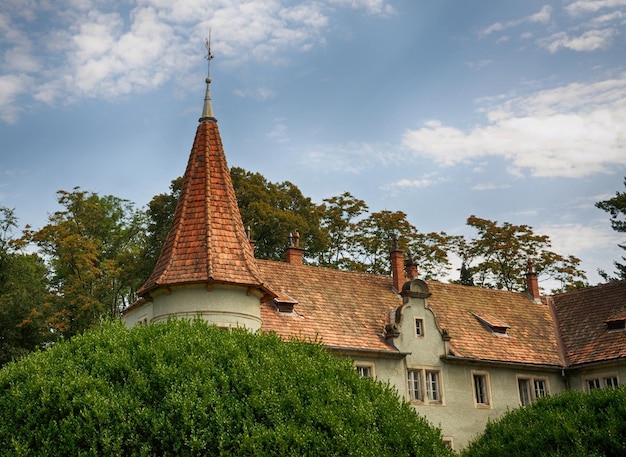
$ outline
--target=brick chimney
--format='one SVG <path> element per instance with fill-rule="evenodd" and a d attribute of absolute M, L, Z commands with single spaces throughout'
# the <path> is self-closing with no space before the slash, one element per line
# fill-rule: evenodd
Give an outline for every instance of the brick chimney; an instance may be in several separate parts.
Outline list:
<path fill-rule="evenodd" d="M 290 264 L 297 264 L 301 265 L 303 262 L 303 248 L 299 247 L 300 236 L 298 231 L 289 234 L 289 244 L 286 250 L 285 254 L 286 258 L 286 262 Z"/>
<path fill-rule="evenodd" d="M 393 286 L 396 291 L 400 292 L 406 280 L 404 270 L 404 256 L 402 251 L 398 248 L 396 243 L 395 248 L 390 252 L 391 264 L 391 269 L 393 281 Z"/>
<path fill-rule="evenodd" d="M 526 290 L 529 295 L 536 301 L 540 301 L 540 293 L 538 283 L 538 277 L 537 273 L 533 269 L 533 263 L 531 259 L 528 259 L 527 264 L 528 267 L 526 275 Z"/>

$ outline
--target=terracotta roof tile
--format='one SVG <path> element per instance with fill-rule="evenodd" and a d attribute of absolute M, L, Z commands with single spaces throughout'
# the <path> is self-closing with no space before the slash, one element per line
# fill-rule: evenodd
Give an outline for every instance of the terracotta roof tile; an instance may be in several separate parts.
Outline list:
<path fill-rule="evenodd" d="M 256 260 L 261 274 L 271 288 L 282 297 L 289 297 L 296 301 L 293 315 L 286 315 L 278 313 L 270 301 L 261 306 L 262 330 L 275 332 L 280 336 L 287 339 L 293 336 L 314 341 L 320 341 L 328 347 L 357 348 L 366 350 L 398 352 L 395 348 L 387 343 L 382 336 L 389 311 L 400 305 L 402 300 L 392 291 L 392 281 L 390 277 L 342 271 L 318 267 L 261 260 Z"/>
<path fill-rule="evenodd" d="M 152 274 L 139 291 L 139 295 L 145 295 L 158 287 L 190 283 L 205 283 L 216 282 L 246 285 L 259 288 L 268 296 L 274 295 L 263 283 L 255 261 L 252 249 L 245 233 L 238 207 L 218 128 L 216 121 L 203 121 L 198 127 L 184 177 L 179 199 L 174 216 L 172 228 L 165 241 Z"/>
<path fill-rule="evenodd" d="M 486 361 L 562 366 L 563 363 L 557 342 L 555 325 L 549 307 L 544 304 L 536 303 L 525 294 L 467 286 L 429 282 L 428 286 L 432 294 L 428 301 L 429 305 L 437 317 L 440 327 L 446 329 L 451 337 L 450 346 L 455 356 Z M 476 314 L 484 319 L 508 328 L 505 335 L 492 332 L 475 317 Z"/>
<path fill-rule="evenodd" d="M 624 311 L 626 307 L 626 281 L 617 281 L 589 288 L 554 296 L 554 307 L 559 321 L 562 340 L 565 347 L 567 358 L 571 366 L 602 361 L 606 361 L 626 357 L 626 331 L 622 330 L 614 331 L 607 331 L 607 321 L 626 317 Z"/>

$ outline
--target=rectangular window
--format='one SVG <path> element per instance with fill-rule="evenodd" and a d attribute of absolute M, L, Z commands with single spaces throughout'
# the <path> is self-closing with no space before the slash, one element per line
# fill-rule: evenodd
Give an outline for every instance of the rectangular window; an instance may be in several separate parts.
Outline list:
<path fill-rule="evenodd" d="M 618 378 L 616 373 L 606 373 L 584 378 L 584 385 L 588 391 L 596 389 L 611 388 L 615 388 L 619 386 Z"/>
<path fill-rule="evenodd" d="M 364 378 L 370 378 L 373 376 L 372 371 L 372 366 L 367 365 L 358 365 L 357 364 L 356 369 L 359 375 Z"/>
<path fill-rule="evenodd" d="M 488 379 L 487 374 L 477 373 L 473 374 L 474 396 L 475 402 L 477 406 L 490 406 L 488 383 Z"/>
<path fill-rule="evenodd" d="M 532 397 L 530 389 L 530 379 L 524 379 L 520 378 L 518 381 L 518 387 L 520 400 L 520 404 L 523 406 L 529 405 L 532 401 Z"/>
<path fill-rule="evenodd" d="M 545 380 L 538 379 L 534 379 L 534 386 L 535 398 L 539 398 L 544 397 L 547 395 L 546 383 Z"/>
<path fill-rule="evenodd" d="M 438 372 L 434 371 L 426 371 L 426 386 L 427 396 L 430 401 L 436 402 L 440 402 L 439 383 L 439 377 Z"/>
<path fill-rule="evenodd" d="M 441 378 L 439 370 L 421 369 L 409 369 L 407 373 L 409 400 L 422 402 L 426 404 L 442 404 Z"/>
<path fill-rule="evenodd" d="M 423 397 L 421 385 L 421 370 L 408 370 L 408 384 L 409 396 L 411 400 L 423 401 Z"/>
<path fill-rule="evenodd" d="M 587 382 L 587 386 L 588 390 L 600 389 L 600 379 L 596 379 L 588 379 Z"/>
<path fill-rule="evenodd" d="M 534 378 L 518 377 L 518 389 L 520 404 L 521 406 L 525 406 L 529 404 L 533 401 L 539 398 L 544 397 L 549 395 L 549 391 L 547 379 L 543 378 Z"/>
<path fill-rule="evenodd" d="M 423 336 L 424 334 L 423 319 L 420 318 L 416 318 L 415 321 L 415 328 L 416 336 L 419 337 Z"/>

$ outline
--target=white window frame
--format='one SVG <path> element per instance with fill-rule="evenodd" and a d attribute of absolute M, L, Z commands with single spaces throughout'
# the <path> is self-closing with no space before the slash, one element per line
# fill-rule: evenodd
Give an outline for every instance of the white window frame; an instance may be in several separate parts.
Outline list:
<path fill-rule="evenodd" d="M 361 377 L 375 379 L 375 364 L 370 362 L 367 362 L 355 361 L 354 366 L 355 364 L 355 368 Z M 364 370 L 369 370 L 370 375 L 368 376 L 364 375 L 363 371 L 366 371 Z"/>
<path fill-rule="evenodd" d="M 517 375 L 516 379 L 518 394 L 518 398 L 520 406 L 526 406 L 541 397 L 548 396 L 550 395 L 550 389 L 548 377 L 521 375 Z M 522 396 L 521 382 L 526 382 L 527 389 Z"/>
<path fill-rule="evenodd" d="M 422 318 L 416 317 L 415 320 L 415 336 L 418 338 L 423 338 L 424 336 L 424 319 Z"/>
<path fill-rule="evenodd" d="M 489 373 L 485 371 L 471 371 L 472 379 L 472 386 L 474 405 L 477 408 L 492 409 L 492 397 L 491 390 Z"/>
<path fill-rule="evenodd" d="M 410 402 L 415 404 L 434 405 L 443 405 L 444 401 L 443 388 L 443 382 L 441 370 L 437 367 L 408 367 L 406 375 L 407 385 L 407 395 Z"/>
<path fill-rule="evenodd" d="M 621 385 L 617 372 L 602 372 L 589 375 L 583 376 L 583 386 L 585 391 L 589 391 L 595 389 L 615 388 Z M 592 382 L 594 385 L 592 388 Z"/>

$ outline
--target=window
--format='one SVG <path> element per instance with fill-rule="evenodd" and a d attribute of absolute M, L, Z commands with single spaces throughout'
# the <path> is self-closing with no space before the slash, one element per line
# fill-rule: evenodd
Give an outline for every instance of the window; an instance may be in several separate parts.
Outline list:
<path fill-rule="evenodd" d="M 425 404 L 432 403 L 440 404 L 442 401 L 442 397 L 440 377 L 440 373 L 438 370 L 420 369 L 409 369 L 407 378 L 408 380 L 408 391 L 410 400 L 424 402 Z"/>
<path fill-rule="evenodd" d="M 421 337 L 424 336 L 424 330 L 423 319 L 419 318 L 415 318 L 415 333 L 417 337 Z"/>
<path fill-rule="evenodd" d="M 614 373 L 606 373 L 584 378 L 584 385 L 588 391 L 596 389 L 611 388 L 615 388 L 619 386 L 617 375 Z"/>
<path fill-rule="evenodd" d="M 364 365 L 356 364 L 356 369 L 359 375 L 364 378 L 372 378 L 373 376 L 373 366 L 371 365 Z"/>
<path fill-rule="evenodd" d="M 534 378 L 518 377 L 518 386 L 519 398 L 521 406 L 525 406 L 537 399 L 549 395 L 549 392 L 547 379 L 543 378 Z"/>
<path fill-rule="evenodd" d="M 489 381 L 487 373 L 473 373 L 472 377 L 473 377 L 474 396 L 475 406 L 480 407 L 490 407 L 490 402 Z"/>
<path fill-rule="evenodd" d="M 423 401 L 423 397 L 421 385 L 421 370 L 409 370 L 408 374 L 408 378 L 409 396 L 411 400 Z"/>

